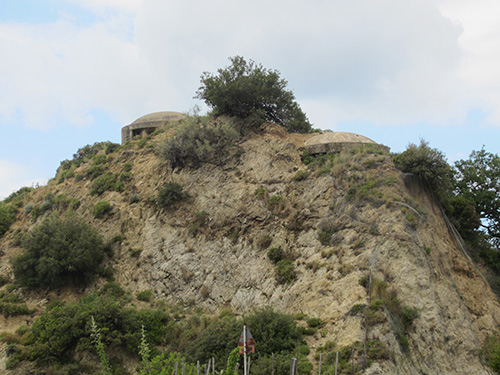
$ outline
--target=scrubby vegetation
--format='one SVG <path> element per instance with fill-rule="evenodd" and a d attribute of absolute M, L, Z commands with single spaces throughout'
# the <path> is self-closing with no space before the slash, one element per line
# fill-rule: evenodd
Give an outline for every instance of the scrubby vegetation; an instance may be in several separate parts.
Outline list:
<path fill-rule="evenodd" d="M 164 184 L 162 188 L 158 191 L 157 202 L 158 206 L 162 208 L 167 208 L 171 207 L 177 203 L 187 199 L 189 195 L 179 183 L 169 182 Z"/>
<path fill-rule="evenodd" d="M 93 214 L 95 218 L 102 218 L 106 216 L 111 214 L 112 210 L 112 207 L 109 201 L 99 201 L 94 205 L 93 210 Z"/>
<path fill-rule="evenodd" d="M 35 361 L 41 368 L 54 367 L 70 367 L 75 364 L 74 354 L 92 351 L 91 322 L 95 318 L 95 324 L 100 330 L 103 342 L 114 348 L 120 348 L 131 354 L 136 354 L 140 343 L 141 335 L 141 327 L 144 326 L 148 340 L 153 346 L 161 343 L 168 328 L 169 317 L 164 311 L 147 309 L 139 310 L 127 306 L 129 298 L 119 286 L 110 284 L 101 290 L 83 297 L 78 302 L 68 303 L 53 301 L 44 312 L 24 334 L 20 344 L 24 347 L 17 359 Z"/>
<path fill-rule="evenodd" d="M 124 186 L 123 182 L 118 179 L 119 176 L 110 172 L 106 172 L 95 179 L 92 184 L 92 188 L 90 194 L 95 195 L 101 196 L 105 191 L 116 191 L 120 192 L 124 190 Z"/>
<path fill-rule="evenodd" d="M 114 219 L 128 210 L 142 218 L 162 212 L 162 224 L 168 224 L 172 215 L 178 216 L 176 225 L 188 230 L 181 239 L 187 244 L 185 257 L 202 256 L 202 248 L 194 250 L 193 243 L 200 242 L 204 236 L 230 245 L 229 256 L 237 255 L 242 246 L 252 246 L 260 258 L 267 256 L 277 281 L 285 291 L 301 273 L 331 280 L 360 272 L 351 257 L 343 262 L 341 258 L 373 249 L 375 241 L 368 236 L 386 236 L 385 223 L 376 224 L 377 209 L 385 203 L 401 221 L 410 236 L 428 224 L 423 213 L 410 207 L 406 195 L 401 202 L 395 188 L 404 190 L 389 154 L 371 146 L 318 156 L 302 155 L 307 167 L 289 167 L 280 181 L 257 181 L 250 171 L 240 167 L 242 152 L 239 145 L 248 130 L 239 119 L 192 116 L 164 129 L 161 137 L 144 137 L 131 142 L 133 147 L 116 155 L 121 146 L 108 143 L 83 147 L 72 160 L 61 163 L 52 193 L 46 190 L 30 195 L 32 189 L 22 189 L 0 203 L 0 237 L 6 233 L 12 246 L 22 246 L 24 252 L 12 261 L 15 281 L 0 290 L 0 313 L 6 317 L 35 314 L 31 301 L 25 296 L 40 292 L 52 298 L 65 285 L 89 286 L 93 292 L 73 302 L 52 301 L 45 307 L 36 305 L 36 314 L 42 314 L 30 327 L 24 326 L 16 334 L 4 335 L 4 341 L 9 343 L 9 369 L 21 361 L 32 361 L 49 373 L 91 373 L 99 370 L 88 363 L 96 362 L 95 343 L 101 341 L 97 349 L 98 359 L 110 357 L 105 373 L 122 373 L 120 358 L 123 353 L 138 360 L 138 373 L 149 374 L 171 372 L 176 361 L 185 362 L 187 374 L 194 373 L 196 360 L 203 364 L 215 357 L 217 370 L 226 367 L 226 375 L 232 371 L 226 360 L 234 348 L 244 321 L 249 324 L 259 349 L 252 359 L 252 373 L 268 373 L 273 365 L 275 374 L 289 374 L 291 357 L 298 357 L 300 374 L 310 374 L 313 366 L 306 360 L 309 350 L 303 339 L 303 335 L 325 338 L 330 332 L 332 321 L 303 315 L 299 324 L 291 317 L 268 308 L 248 313 L 240 318 L 227 311 L 218 316 L 204 315 L 188 300 L 189 310 L 154 299 L 163 292 L 155 286 L 130 296 L 114 283 L 99 289 L 106 280 L 113 281 L 113 264 L 103 263 L 110 248 L 91 226 L 75 214 L 65 216 L 66 211 L 76 211 L 88 220 L 103 224 L 103 231 L 109 232 L 113 220 L 101 220 L 114 212 Z M 495 155 L 482 151 L 473 153 L 469 160 L 457 162 L 454 168 L 447 164 L 442 153 L 422 141 L 419 146 L 411 145 L 407 151 L 393 157 L 396 166 L 406 173 L 412 173 L 434 194 L 466 241 L 472 254 L 500 276 L 500 258 L 498 250 L 498 186 L 500 163 Z M 192 169 L 206 164 L 221 165 L 240 180 L 247 180 L 257 199 L 253 220 L 222 221 L 213 207 L 218 203 L 215 193 L 200 203 L 192 190 L 192 199 L 182 185 L 172 182 L 157 186 L 139 174 L 142 161 L 132 159 L 144 145 L 151 149 L 143 151 L 153 155 L 152 146 L 173 167 L 171 179 L 188 181 L 176 168 L 187 168 L 189 173 L 201 173 Z M 410 337 L 420 314 L 419 309 L 404 304 L 386 282 L 374 279 L 368 302 L 354 304 L 347 319 L 357 319 L 366 327 L 393 334 L 403 352 L 413 347 Z M 317 350 L 323 354 L 323 373 L 331 375 L 335 352 L 339 352 L 339 374 L 360 373 L 373 361 L 391 359 L 389 349 L 373 335 L 365 340 L 341 348 L 332 340 Z M 124 244 L 119 254 L 132 265 L 155 261 L 147 243 L 140 243 L 135 236 L 145 235 L 139 228 L 131 236 L 126 220 L 122 220 L 121 232 L 114 232 Z M 335 201 L 323 203 L 322 212 L 308 202 L 304 203 L 291 187 L 305 188 L 320 178 L 334 182 Z M 108 191 L 121 191 L 135 180 L 137 184 L 118 201 L 115 194 L 108 194 L 106 200 L 90 204 L 60 193 L 71 178 L 85 179 L 79 186 L 84 193 L 91 186 L 90 195 L 101 195 Z M 498 336 L 492 335 L 483 346 L 484 359 L 500 373 Z M 310 239 L 320 251 L 304 256 L 290 242 L 296 240 L 304 243 Z M 440 249 L 425 239 L 421 255 L 431 260 Z M 217 300 L 216 290 L 204 285 L 198 293 L 202 298 Z M 198 278 L 192 267 L 182 270 L 180 284 Z M 362 205 L 371 205 L 371 219 L 357 216 Z M 12 224 L 17 220 L 30 222 L 31 232 Z M 263 120 L 265 116 L 258 110 L 247 118 Z M 112 159 L 125 163 L 118 174 Z M 283 241 L 281 230 L 295 233 Z M 312 230 L 300 233 L 303 221 Z M 360 283 L 368 289 L 368 277 Z M 331 293 L 326 287 L 317 293 Z M 152 287 L 135 280 L 143 288 Z M 11 281 L 5 276 L 0 285 Z M 245 237 L 250 231 L 257 237 Z M 388 168 L 390 175 L 380 172 Z"/>
<path fill-rule="evenodd" d="M 435 196 L 465 241 L 469 251 L 476 261 L 481 261 L 489 268 L 490 272 L 488 276 L 490 283 L 496 292 L 500 293 L 500 231 L 500 157 L 484 150 L 474 151 L 470 154 L 469 158 L 455 162 L 453 166 L 449 165 L 444 156 L 439 150 L 431 148 L 423 139 L 418 146 L 410 144 L 407 150 L 393 157 L 396 166 L 405 172 L 414 174 Z M 414 218 L 406 216 L 410 226 L 416 226 Z"/>
<path fill-rule="evenodd" d="M 29 315 L 33 313 L 33 310 L 29 309 L 24 300 L 20 295 L 12 290 L 4 290 L 0 292 L 0 313 L 6 318 L 12 316 L 25 315 Z"/>
<path fill-rule="evenodd" d="M 11 225 L 15 222 L 16 218 L 17 209 L 14 207 L 10 205 L 8 205 L 2 202 L 0 202 L 0 237 L 4 235 L 9 229 Z"/>
<path fill-rule="evenodd" d="M 30 232 L 22 243 L 24 252 L 13 260 L 13 268 L 16 280 L 23 286 L 32 288 L 43 287 L 53 287 L 58 286 L 68 281 L 83 282 L 96 272 L 97 268 L 102 261 L 107 248 L 104 241 L 90 225 L 75 215 L 61 217 L 54 215 L 47 218 Z"/>
<path fill-rule="evenodd" d="M 414 174 L 430 191 L 434 193 L 442 203 L 446 200 L 452 190 L 452 170 L 447 162 L 443 153 L 435 148 L 431 148 L 426 141 L 421 140 L 420 145 L 410 144 L 405 151 L 394 156 L 393 160 L 397 168 L 404 172 L 408 172 Z"/>
<path fill-rule="evenodd" d="M 409 351 L 409 341 L 408 334 L 411 330 L 414 322 L 420 315 L 420 311 L 416 307 L 403 305 L 397 296 L 395 289 L 389 287 L 389 285 L 384 281 L 373 279 L 372 284 L 368 286 L 368 279 L 365 278 L 359 283 L 368 288 L 368 292 L 371 302 L 369 306 L 359 305 L 354 305 L 351 310 L 351 314 L 363 314 L 365 327 L 371 327 L 389 320 L 395 336 L 404 351 Z"/>
<path fill-rule="evenodd" d="M 197 360 L 203 365 L 214 357 L 216 369 L 226 368 L 228 356 L 232 354 L 231 361 L 240 361 L 239 355 L 234 351 L 243 325 L 242 321 L 229 312 L 222 312 L 220 316 L 212 318 L 178 307 L 161 305 L 155 308 L 138 309 L 131 304 L 131 298 L 118 284 L 107 284 L 104 288 L 83 297 L 79 301 L 66 303 L 55 300 L 48 305 L 45 312 L 34 322 L 31 328 L 25 327 L 15 335 L 3 336 L 11 345 L 8 367 L 13 368 L 21 361 L 33 361 L 41 371 L 91 372 L 97 370 L 78 360 L 84 355 L 98 356 L 102 370 L 108 369 L 109 373 L 122 373 L 118 353 L 121 351 L 140 358 L 139 374 L 162 374 L 173 367 L 177 360 L 179 367 L 185 362 L 187 373 L 195 372 Z M 257 366 L 267 373 L 271 370 L 270 355 L 275 352 L 275 375 L 288 375 L 291 356 L 295 356 L 298 348 L 302 354 L 309 352 L 303 341 L 302 332 L 293 317 L 276 312 L 269 308 L 250 313 L 245 319 L 258 345 L 258 352 L 252 355 L 253 366 Z M 312 366 L 301 353 L 302 374 L 309 374 Z"/>
<path fill-rule="evenodd" d="M 296 274 L 295 267 L 293 263 L 293 255 L 288 252 L 284 251 L 281 247 L 275 247 L 270 249 L 267 254 L 269 259 L 274 265 L 276 279 L 279 283 L 284 284 L 289 284 L 293 282 L 296 278 Z"/>
<path fill-rule="evenodd" d="M 0 201 L 0 238 L 9 230 L 12 224 L 16 221 L 16 217 L 18 210 L 27 204 L 26 199 L 30 192 L 33 191 L 33 188 L 23 187 L 18 190 L 10 195 L 2 201 Z"/>
<path fill-rule="evenodd" d="M 223 163 L 231 153 L 231 151 L 236 150 L 236 145 L 241 136 L 238 130 L 235 122 L 227 119 L 221 121 L 209 116 L 193 116 L 180 121 L 175 129 L 175 133 L 157 146 L 157 151 L 160 156 L 169 162 L 172 168 L 181 168 L 189 166 L 195 168 L 199 167 L 205 163 L 209 163 L 218 165 Z"/>
<path fill-rule="evenodd" d="M 87 176 L 93 179 L 102 174 L 105 168 L 104 165 L 107 161 L 107 155 L 117 151 L 121 145 L 109 142 L 97 142 L 92 145 L 87 145 L 77 150 L 77 152 L 73 155 L 73 159 L 62 161 L 56 173 L 56 178 L 59 183 L 71 178 L 76 177 L 75 170 L 77 168 L 84 163 L 93 159 L 92 165 L 87 172 Z M 100 154 L 99 152 L 105 152 Z"/>

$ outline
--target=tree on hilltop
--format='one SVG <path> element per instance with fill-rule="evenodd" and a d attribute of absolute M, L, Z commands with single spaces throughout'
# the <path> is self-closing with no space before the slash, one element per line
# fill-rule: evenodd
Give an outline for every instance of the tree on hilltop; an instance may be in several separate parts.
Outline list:
<path fill-rule="evenodd" d="M 223 69 L 218 69 L 218 74 L 214 75 L 208 72 L 204 72 L 201 77 L 201 85 L 197 92 L 196 97 L 205 101 L 208 106 L 212 108 L 215 115 L 228 115 L 244 119 L 255 118 L 261 120 L 273 122 L 283 126 L 289 131 L 294 132 L 308 133 L 312 130 L 312 126 L 296 101 L 293 92 L 286 89 L 287 81 L 281 78 L 278 70 L 269 70 L 251 60 L 248 62 L 241 56 L 230 57 L 231 65 Z"/>

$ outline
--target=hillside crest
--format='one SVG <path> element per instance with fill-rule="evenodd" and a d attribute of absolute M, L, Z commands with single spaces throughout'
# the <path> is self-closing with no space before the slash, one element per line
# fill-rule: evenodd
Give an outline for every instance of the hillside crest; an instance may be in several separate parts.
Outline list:
<path fill-rule="evenodd" d="M 311 361 L 317 365 L 317 349 L 333 341 L 339 347 L 369 340 L 380 344 L 387 350 L 364 367 L 364 374 L 492 374 L 482 363 L 477 353 L 487 335 L 495 330 L 500 320 L 500 304 L 480 272 L 460 247 L 439 207 L 418 182 L 396 170 L 388 151 L 365 144 L 333 154 L 304 155 L 304 144 L 313 134 L 290 134 L 277 125 L 267 124 L 258 131 L 242 137 L 222 160 L 174 169 L 157 154 L 158 145 L 173 134 L 171 129 L 137 136 L 126 144 L 107 153 L 105 147 L 65 169 L 63 162 L 55 178 L 24 197 L 23 203 L 38 207 L 38 218 L 22 209 L 17 215 L 17 220 L 0 240 L 2 252 L 0 273 L 12 276 L 10 260 L 22 252 L 18 238 L 54 213 L 63 214 L 71 208 L 54 205 L 46 211 L 39 210 L 50 195 L 80 202 L 71 209 L 86 221 L 93 224 L 105 239 L 120 238 L 106 264 L 114 269 L 114 280 L 133 294 L 150 289 L 157 300 L 194 307 L 214 314 L 228 308 L 240 315 L 267 306 L 292 315 L 302 314 L 322 319 L 322 328 L 307 339 Z M 84 289 L 63 288 L 57 291 L 22 292 L 29 306 L 37 310 L 33 321 L 48 301 L 57 297 L 73 301 L 107 282 L 99 276 Z M 158 207 L 158 193 L 168 182 L 181 185 L 186 198 L 168 207 Z M 113 175 L 120 188 L 95 192 L 94 173 Z M 418 310 L 410 325 L 398 332 L 396 314 Z M 2 317 L 0 330 L 13 332 L 27 319 Z M 110 209 L 100 217 L 95 216 L 95 204 L 108 201 Z"/>

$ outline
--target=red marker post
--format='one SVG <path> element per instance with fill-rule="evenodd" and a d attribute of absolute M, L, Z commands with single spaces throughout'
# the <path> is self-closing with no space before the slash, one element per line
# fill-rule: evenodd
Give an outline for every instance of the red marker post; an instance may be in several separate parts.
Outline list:
<path fill-rule="evenodd" d="M 244 375 L 247 375 L 247 353 L 255 353 L 255 342 L 246 324 L 245 323 L 241 334 L 239 340 L 238 345 L 240 348 L 239 353 L 244 355 Z"/>

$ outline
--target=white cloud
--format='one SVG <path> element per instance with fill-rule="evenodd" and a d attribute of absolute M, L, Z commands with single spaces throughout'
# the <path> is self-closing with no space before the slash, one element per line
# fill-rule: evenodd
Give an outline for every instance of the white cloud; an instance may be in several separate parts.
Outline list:
<path fill-rule="evenodd" d="M 500 17 L 500 2 L 493 0 L 440 0 L 440 8 L 445 16 L 449 17 L 462 26 L 464 31 L 459 40 L 459 44 L 465 52 L 465 56 L 459 68 L 460 79 L 469 87 L 469 97 L 471 104 L 479 107 L 490 114 L 489 121 L 499 127 L 500 123 L 500 25 L 498 21 Z"/>
<path fill-rule="evenodd" d="M 58 124 L 85 126 L 92 123 L 91 110 L 100 108 L 125 123 L 149 111 L 164 110 L 187 110 L 196 102 L 192 99 L 199 84 L 200 75 L 204 70 L 213 71 L 228 64 L 227 57 L 239 54 L 280 71 L 317 127 L 332 127 L 340 121 L 364 121 L 393 124 L 428 122 L 447 124 L 463 119 L 469 109 L 481 107 L 499 108 L 500 97 L 497 49 L 500 38 L 495 16 L 497 7 L 492 0 L 469 1 L 461 0 L 381 0 L 325 1 L 255 0 L 251 2 L 239 0 L 190 1 L 158 0 L 66 0 L 91 10 L 100 16 L 93 24 L 77 25 L 66 15 L 54 24 L 0 24 L 0 69 L 4 73 L 0 89 L 0 118 L 23 117 L 25 126 L 47 129 Z M 477 3 L 477 15 L 470 11 Z"/>
<path fill-rule="evenodd" d="M 3 57 L 0 61 L 0 70 L 4 72 L 0 89 L 0 117 L 11 118 L 16 110 L 20 112 L 26 127 L 48 129 L 59 123 L 80 126 L 88 125 L 92 120 L 89 114 L 92 109 L 103 109 L 124 119 L 143 107 L 143 102 L 137 102 L 137 95 L 146 94 L 148 81 L 154 82 L 154 74 L 149 68 L 147 62 L 142 59 L 137 46 L 110 32 L 105 23 L 96 23 L 90 26 L 78 27 L 64 20 L 55 23 L 42 25 L 8 24 L 0 25 L 0 49 Z"/>
<path fill-rule="evenodd" d="M 390 0 L 376 2 L 365 0 L 349 1 L 270 1 L 259 0 L 248 2 L 228 0 L 179 2 L 173 1 L 145 0 L 136 20 L 137 43 L 156 70 L 163 67 L 177 88 L 188 82 L 192 86 L 202 70 L 215 71 L 217 67 L 227 64 L 226 57 L 238 54 L 254 59 L 268 67 L 277 68 L 289 82 L 300 100 L 317 102 L 316 107 L 334 106 L 339 120 L 358 118 L 380 122 L 396 123 L 426 120 L 445 122 L 464 115 L 463 100 L 460 93 L 465 91 L 456 72 L 463 54 L 457 42 L 461 32 L 460 27 L 442 16 L 437 7 L 429 1 L 413 0 L 406 1 Z"/>
<path fill-rule="evenodd" d="M 16 191 L 21 187 L 26 186 L 34 186 L 38 184 L 41 185 L 46 183 L 48 179 L 40 178 L 29 178 L 34 173 L 28 167 L 3 160 L 0 160 L 0 201 L 7 197 L 12 193 Z"/>

